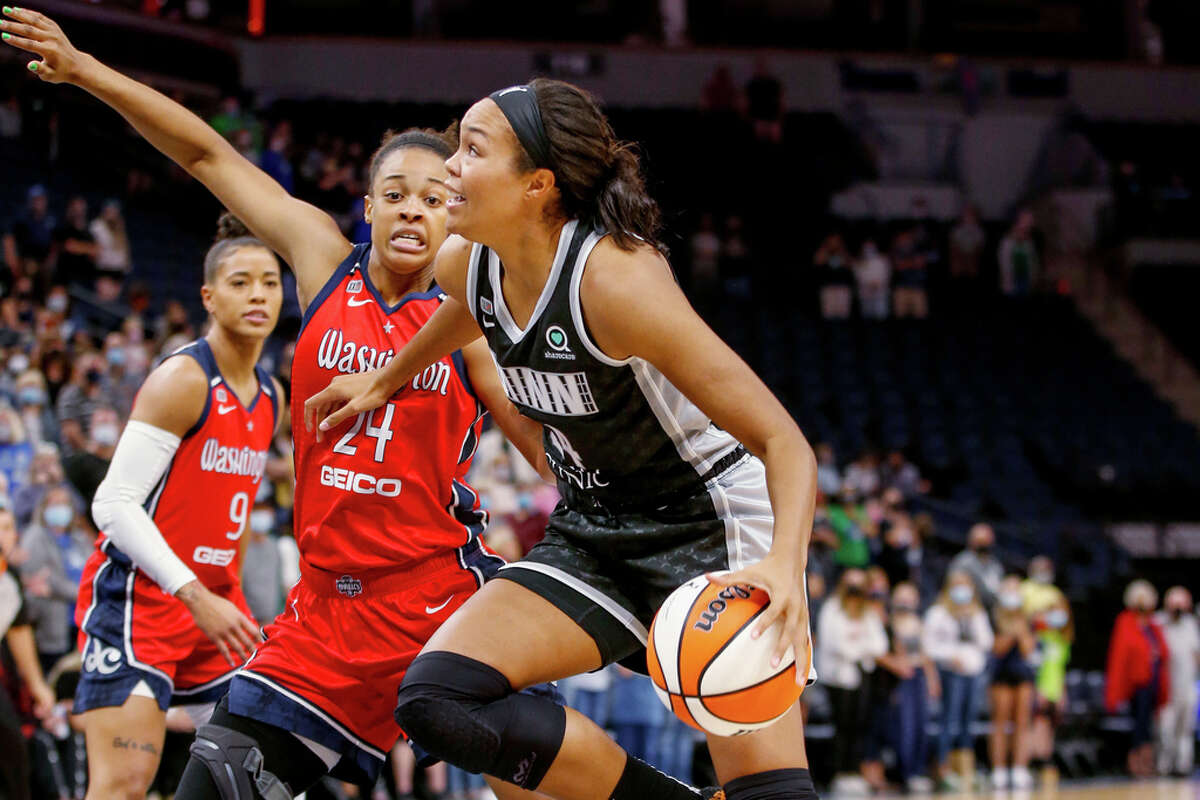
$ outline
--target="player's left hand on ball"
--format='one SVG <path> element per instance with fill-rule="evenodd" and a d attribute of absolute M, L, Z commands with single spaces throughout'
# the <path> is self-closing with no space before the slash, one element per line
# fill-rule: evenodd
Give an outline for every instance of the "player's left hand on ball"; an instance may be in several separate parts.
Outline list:
<path fill-rule="evenodd" d="M 770 599 L 770 603 L 755 624 L 750 636 L 757 638 L 770 629 L 777 620 L 781 622 L 781 630 L 771 658 L 771 666 L 777 666 L 783 661 L 789 647 L 793 648 L 796 664 L 796 679 L 798 684 L 805 684 L 809 675 L 801 673 L 804 656 L 809 650 L 809 617 L 807 599 L 803 586 L 803 576 L 790 560 L 770 554 L 761 561 L 742 570 L 723 574 L 711 574 L 707 576 L 712 583 L 723 586 L 747 584 L 766 591 Z"/>
<path fill-rule="evenodd" d="M 57 23 L 40 13 L 29 9 L 4 6 L 3 11 L 4 18 L 0 20 L 0 31 L 3 35 L 3 42 L 38 55 L 42 59 L 29 62 L 29 69 L 41 79 L 51 83 L 73 82 L 78 73 L 82 55 L 70 42 Z"/>

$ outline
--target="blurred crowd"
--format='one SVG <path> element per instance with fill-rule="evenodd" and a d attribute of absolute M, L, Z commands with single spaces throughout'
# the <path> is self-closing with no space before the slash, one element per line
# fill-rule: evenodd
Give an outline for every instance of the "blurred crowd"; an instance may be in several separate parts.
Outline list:
<path fill-rule="evenodd" d="M 980 784 L 976 746 L 986 741 L 987 786 L 1019 788 L 1054 780 L 1054 740 L 1069 699 L 1066 685 L 1074 634 L 1073 614 L 1048 556 L 1016 560 L 997 550 L 995 532 L 985 523 L 974 525 L 957 555 L 935 545 L 935 520 L 919 509 L 930 484 L 903 452 L 842 454 L 817 443 L 819 494 L 807 574 L 819 684 L 803 696 L 812 714 L 822 693 L 828 705 L 835 791 L 853 794 L 889 787 L 961 789 Z M 81 663 L 72 616 L 82 568 L 96 540 L 89 507 L 144 377 L 160 360 L 204 331 L 181 297 L 157 298 L 138 277 L 138 241 L 130 239 L 120 199 L 90 204 L 87 194 L 24 188 L 19 209 L 0 225 L 5 269 L 0 269 L 0 624 L 6 640 L 0 690 L 0 762 L 24 763 L 38 798 L 77 797 L 87 777 L 81 738 L 69 725 L 70 696 Z M 925 317 L 937 282 L 1018 297 L 1046 284 L 1033 215 L 1021 210 L 1001 237 L 990 236 L 971 207 L 950 227 L 939 226 L 917 202 L 909 219 L 828 234 L 794 281 L 813 288 L 814 304 L 825 319 Z M 1166 592 L 1161 613 L 1152 585 L 1134 583 L 1114 628 L 1105 683 L 1108 712 L 1129 722 L 1131 774 L 1191 773 L 1196 714 L 1196 669 L 1200 640 L 1189 594 L 1178 586 Z M 298 144 L 288 119 L 264 122 L 230 94 L 210 117 L 210 124 L 290 191 L 328 210 L 355 242 L 369 238 L 361 213 L 367 153 L 364 143 L 321 132 Z M 625 748 L 683 780 L 700 780 L 698 736 L 664 709 L 646 679 L 613 667 L 562 682 L 567 701 L 609 730 Z M 298 575 L 298 556 L 290 529 L 294 490 L 289 424 L 277 435 L 261 490 L 249 515 L 244 588 L 257 620 L 272 620 Z M 759 270 L 785 242 L 763 242 L 736 208 L 699 215 L 683 259 L 701 312 L 742 307 L 763 290 Z M 491 517 L 486 543 L 508 559 L 518 559 L 538 541 L 558 498 L 497 431 L 482 436 L 471 476 Z M 786 145 L 780 84 L 763 63 L 745 88 L 718 74 L 704 91 L 705 112 L 728 115 L 759 155 Z M 324 786 L 309 797 L 442 795 L 461 799 L 487 796 L 479 778 L 442 766 L 414 775 L 409 750 L 401 746 L 382 785 L 375 787 Z M 294 329 L 283 327 L 263 353 L 266 367 L 289 388 Z M 0 104 L 0 137 L 14 126 Z"/>

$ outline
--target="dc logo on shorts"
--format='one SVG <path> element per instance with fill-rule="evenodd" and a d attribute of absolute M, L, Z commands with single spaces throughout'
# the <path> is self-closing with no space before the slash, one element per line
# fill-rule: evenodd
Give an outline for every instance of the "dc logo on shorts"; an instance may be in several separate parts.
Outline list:
<path fill-rule="evenodd" d="M 103 675 L 109 675 L 116 671 L 121 665 L 121 653 L 117 648 L 110 646 L 103 646 L 99 640 L 93 640 L 93 646 L 84 658 L 83 669 L 87 672 L 97 672 Z"/>
<path fill-rule="evenodd" d="M 363 589 L 362 581 L 346 574 L 337 579 L 335 585 L 338 592 L 348 597 L 352 598 L 362 593 Z"/>

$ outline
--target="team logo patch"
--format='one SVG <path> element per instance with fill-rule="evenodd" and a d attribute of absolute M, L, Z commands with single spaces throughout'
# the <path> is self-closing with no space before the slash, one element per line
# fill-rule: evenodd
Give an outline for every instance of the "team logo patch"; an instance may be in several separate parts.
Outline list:
<path fill-rule="evenodd" d="M 226 390 L 223 388 L 217 388 L 215 395 L 218 403 L 226 403 L 228 400 L 228 396 Z"/>
<path fill-rule="evenodd" d="M 363 589 L 362 581 L 346 574 L 337 579 L 335 585 L 338 592 L 348 597 L 352 598 L 362 593 Z"/>
<path fill-rule="evenodd" d="M 361 291 L 364 287 L 363 281 L 360 279 L 353 279 L 347 284 L 346 291 L 349 294 L 355 294 Z"/>
<path fill-rule="evenodd" d="M 479 305 L 482 312 L 486 314 L 493 315 L 494 313 L 494 308 L 491 300 L 485 297 L 481 297 L 479 300 Z"/>

